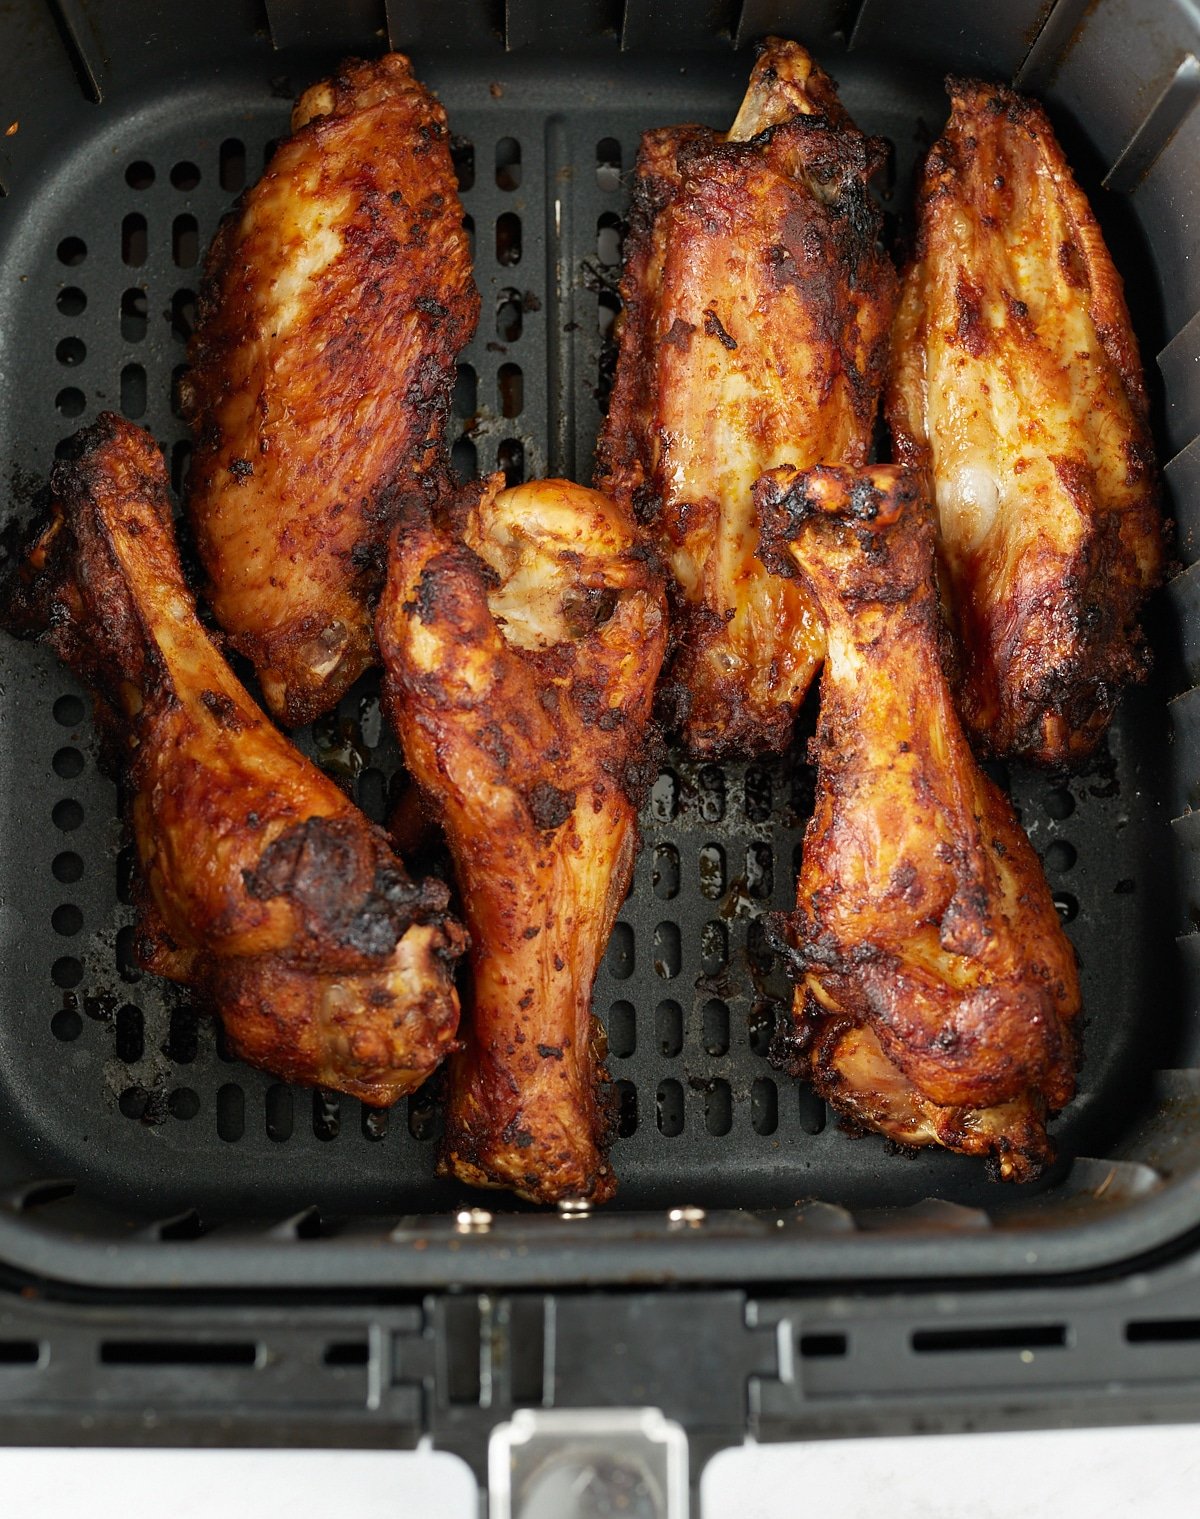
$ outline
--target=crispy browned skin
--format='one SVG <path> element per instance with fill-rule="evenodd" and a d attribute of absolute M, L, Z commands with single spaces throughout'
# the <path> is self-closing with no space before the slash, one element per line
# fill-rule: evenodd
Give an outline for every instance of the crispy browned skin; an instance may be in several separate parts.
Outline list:
<path fill-rule="evenodd" d="M 804 1057 L 819 1090 L 842 1114 L 907 1144 L 932 1144 L 989 1158 L 1005 1179 L 1033 1177 L 1052 1153 L 1044 1119 L 1073 1095 L 1075 1051 L 1071 1022 L 1080 1008 L 1076 966 L 1036 856 L 1000 790 L 979 770 L 959 721 L 942 665 L 940 614 L 934 576 L 934 525 L 922 474 L 880 465 L 862 472 L 774 470 L 756 488 L 765 556 L 775 569 L 798 575 L 821 615 L 827 641 L 814 752 L 818 767 L 816 808 L 805 835 L 796 912 L 783 922 L 798 980 L 795 1011 Z"/>
<path fill-rule="evenodd" d="M 185 393 L 196 442 L 188 502 L 216 616 L 235 647 L 254 662 L 269 709 L 290 725 L 306 722 L 329 708 L 373 660 L 373 604 L 383 580 L 387 536 L 398 496 L 414 489 L 436 496 L 447 480 L 443 435 L 458 353 L 474 333 L 478 307 L 442 107 L 412 76 L 407 58 L 392 54 L 374 63 L 355 63 L 303 94 L 293 114 L 293 135 L 278 148 L 265 175 L 221 228 L 209 256 Z"/>
<path fill-rule="evenodd" d="M 864 463 L 868 455 L 894 299 L 895 271 L 876 246 L 879 223 L 865 189 L 881 146 L 859 134 L 838 102 L 834 86 L 799 45 L 771 39 L 755 65 L 745 100 L 728 137 L 696 126 L 647 133 L 641 147 L 621 290 L 624 306 L 615 386 L 597 454 L 596 485 L 652 523 L 673 574 L 675 650 L 664 689 L 689 749 L 703 756 L 781 750 L 820 659 L 820 635 L 799 587 L 769 576 L 759 561 L 750 489 L 761 472 L 778 464 Z"/>
<path fill-rule="evenodd" d="M 1141 367 L 1119 279 L 1091 211 L 1039 106 L 1007 90 L 973 81 L 950 80 L 953 115 L 929 155 L 919 196 L 919 237 L 895 324 L 887 412 L 900 460 L 930 470 L 940 522 L 942 562 L 962 644 L 961 709 L 969 728 L 996 754 L 1022 754 L 1053 766 L 1079 760 L 1095 749 L 1125 684 L 1143 678 L 1149 658 L 1137 620 L 1143 598 L 1163 573 L 1163 527 Z"/>
<path fill-rule="evenodd" d="M 648 778 L 647 727 L 667 634 L 662 576 L 640 543 L 629 513 L 595 493 L 557 479 L 503 491 L 496 476 L 451 534 L 412 517 L 398 526 L 377 630 L 385 667 L 385 696 L 411 771 L 447 830 L 470 930 L 473 1000 L 464 1049 L 452 1059 L 442 1169 L 473 1185 L 506 1187 L 533 1201 L 611 1197 L 616 1183 L 605 1156 L 607 1119 L 598 1084 L 605 1079 L 591 1009 L 593 978 L 627 888 L 637 843 L 637 799 Z"/>
<path fill-rule="evenodd" d="M 78 461 L 55 466 L 51 514 L 11 583 L 7 622 L 14 631 L 38 632 L 95 692 L 98 718 L 130 794 L 132 828 L 140 866 L 137 954 L 146 969 L 194 986 L 219 1013 L 234 1052 L 288 1080 L 323 1085 L 383 1106 L 419 1086 L 453 1046 L 459 1011 L 450 965 L 465 946 L 462 930 L 446 913 L 447 893 L 442 882 L 412 882 L 385 837 L 267 721 L 232 674 L 201 625 L 179 569 L 161 454 L 146 432 L 108 414 L 81 435 Z"/>

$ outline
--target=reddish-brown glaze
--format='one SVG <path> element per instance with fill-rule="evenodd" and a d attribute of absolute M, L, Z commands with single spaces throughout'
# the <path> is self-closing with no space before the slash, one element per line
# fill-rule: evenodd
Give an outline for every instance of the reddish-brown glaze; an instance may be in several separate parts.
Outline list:
<path fill-rule="evenodd" d="M 6 621 L 15 632 L 39 633 L 94 691 L 100 727 L 129 791 L 133 835 L 139 862 L 137 955 L 147 969 L 194 986 L 221 1018 L 234 1052 L 286 1080 L 318 1084 L 385 1106 L 418 1086 L 454 1045 L 459 1009 L 450 971 L 466 945 L 461 927 L 446 914 L 447 892 L 441 882 L 411 880 L 385 837 L 267 721 L 232 674 L 199 621 L 179 568 L 162 457 L 148 434 L 108 413 L 80 436 L 78 458 L 55 466 L 49 519 L 12 576 Z"/>
<path fill-rule="evenodd" d="M 1058 765 L 1085 758 L 1100 740 L 1124 685 L 1144 677 L 1149 657 L 1138 621 L 1142 600 L 1163 573 L 1163 525 L 1142 373 L 1121 286 L 1095 220 L 1040 107 L 1006 89 L 974 81 L 951 80 L 952 114 L 945 132 L 928 155 L 919 197 L 919 237 L 895 324 L 887 412 L 900 460 L 930 471 L 939 516 L 942 567 L 961 642 L 960 704 L 968 728 L 991 750 Z"/>
<path fill-rule="evenodd" d="M 662 576 L 626 511 L 598 494 L 557 479 L 501 491 L 497 476 L 447 530 L 414 510 L 397 525 L 378 625 L 388 709 L 403 744 L 407 763 L 449 838 L 471 937 L 472 996 L 463 1050 L 451 1060 L 442 1168 L 472 1185 L 505 1187 L 538 1202 L 611 1197 L 616 1183 L 606 1158 L 608 1116 L 599 1085 L 605 1076 L 590 1005 L 594 976 L 628 885 L 637 843 L 637 803 L 654 770 L 647 756 L 651 704 L 667 638 Z"/>
<path fill-rule="evenodd" d="M 597 454 L 596 484 L 652 525 L 673 575 L 675 646 L 664 691 L 687 746 L 703 756 L 781 750 L 820 658 L 820 633 L 799 587 L 768 575 L 759 561 L 751 488 L 762 471 L 780 464 L 864 463 L 868 456 L 895 294 L 895 271 L 877 246 L 879 219 L 865 190 L 881 147 L 858 132 L 838 102 L 832 82 L 795 43 L 770 40 L 758 59 L 739 115 L 728 137 L 696 126 L 646 133 L 639 157 L 621 291 L 624 304 L 616 380 Z"/>
<path fill-rule="evenodd" d="M 235 647 L 254 662 L 269 709 L 291 726 L 307 721 L 329 708 L 373 660 L 373 604 L 383 580 L 387 535 L 400 497 L 413 490 L 436 497 L 447 482 L 443 437 L 458 353 L 473 334 L 479 309 L 442 107 L 412 76 L 408 59 L 392 54 L 372 63 L 354 63 L 301 97 L 293 115 L 293 135 L 277 149 L 265 174 L 222 227 L 209 256 L 184 394 L 196 441 L 188 500 L 214 612 Z"/>
<path fill-rule="evenodd" d="M 795 1011 L 805 1061 L 821 1094 L 851 1119 L 909 1144 L 933 1143 L 990 1158 L 1005 1178 L 1032 1177 L 1052 1153 L 1045 1131 L 1046 1113 L 1061 1108 L 1073 1094 L 1076 1047 L 1071 1025 L 1080 1005 L 1075 961 L 1038 861 L 1006 798 L 979 769 L 960 724 L 942 664 L 942 627 L 934 574 L 934 523 L 922 473 L 880 465 L 866 470 L 773 471 L 756 488 L 764 556 L 775 570 L 797 576 L 820 614 L 828 647 L 820 685 L 820 721 L 812 749 L 818 766 L 815 811 L 806 831 L 795 913 L 783 921 L 799 983 Z"/>

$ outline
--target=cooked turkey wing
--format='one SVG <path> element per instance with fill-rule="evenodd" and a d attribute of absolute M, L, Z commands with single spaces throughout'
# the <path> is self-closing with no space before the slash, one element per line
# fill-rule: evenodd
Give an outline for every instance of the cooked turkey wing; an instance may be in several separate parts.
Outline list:
<path fill-rule="evenodd" d="M 879 159 L 880 145 L 861 136 L 838 103 L 833 84 L 797 44 L 771 40 L 757 60 L 741 110 L 728 137 L 696 126 L 647 133 L 641 146 L 621 291 L 624 304 L 616 379 L 597 454 L 596 485 L 652 524 L 673 575 L 675 652 L 664 687 L 688 747 L 702 755 L 782 750 L 820 657 L 820 634 L 799 586 L 769 576 L 759 561 L 750 488 L 763 471 L 777 464 L 864 463 L 868 455 L 894 298 L 895 272 L 877 246 L 879 221 L 864 187 Z"/>
<path fill-rule="evenodd" d="M 382 585 L 387 535 L 397 499 L 411 489 L 436 497 L 448 481 L 443 436 L 458 355 L 473 333 L 479 309 L 442 107 L 412 75 L 407 58 L 392 54 L 373 63 L 355 63 L 303 94 L 293 114 L 293 135 L 278 148 L 263 178 L 221 227 L 209 256 L 184 394 L 196 438 L 188 501 L 214 612 L 236 648 L 254 662 L 268 706 L 288 724 L 304 723 L 328 709 L 373 660 L 373 601 Z"/>
<path fill-rule="evenodd" d="M 806 1063 L 821 1094 L 851 1119 L 914 1145 L 930 1143 L 990 1157 L 1003 1177 L 1028 1178 L 1051 1156 L 1044 1120 L 1073 1094 L 1076 1047 L 1071 1025 L 1080 1005 L 1076 965 L 1036 855 L 999 789 L 980 771 L 960 725 L 942 663 L 942 626 L 934 575 L 934 525 L 923 476 L 887 465 L 861 470 L 771 471 L 755 488 L 766 559 L 777 571 L 797 576 L 820 612 L 827 650 L 820 688 L 815 811 L 805 834 L 795 913 L 783 920 L 783 936 L 798 979 L 795 1014 Z"/>
<path fill-rule="evenodd" d="M 139 863 L 137 955 L 144 968 L 190 985 L 219 1013 L 234 1053 L 286 1080 L 320 1084 L 383 1106 L 417 1087 L 454 1045 L 459 1009 L 450 971 L 465 946 L 462 930 L 446 913 L 447 891 L 441 882 L 411 880 L 383 834 L 267 721 L 232 674 L 200 623 L 179 567 L 161 454 L 147 433 L 108 413 L 80 436 L 78 459 L 54 468 L 50 517 L 10 579 L 7 624 L 15 631 L 40 634 L 95 693 L 98 721 L 129 793 L 131 825 Z"/>
<path fill-rule="evenodd" d="M 463 1050 L 451 1060 L 442 1169 L 473 1185 L 506 1187 L 533 1201 L 610 1197 L 616 1184 L 606 1158 L 608 1118 L 599 1085 L 605 1078 L 590 1005 L 594 976 L 630 879 L 637 844 L 637 801 L 653 769 L 647 758 L 649 712 L 666 641 L 666 611 L 660 573 L 625 511 L 596 493 L 557 479 L 504 490 L 496 476 L 450 531 L 413 512 L 397 526 L 377 632 L 385 668 L 385 699 L 411 771 L 448 835 L 471 937 L 472 996 Z"/>
<path fill-rule="evenodd" d="M 1003 87 L 951 79 L 952 113 L 945 132 L 928 155 L 919 197 L 919 237 L 895 324 L 886 410 L 900 460 L 930 471 L 939 518 L 943 569 L 961 641 L 961 708 L 969 729 L 995 753 L 1025 755 L 1053 766 L 1084 758 L 1099 742 L 1124 685 L 1144 677 L 1149 657 L 1138 622 L 1141 602 L 1163 573 L 1163 527 L 1142 372 L 1121 285 L 1087 201 L 1075 182 L 1042 108 Z"/>

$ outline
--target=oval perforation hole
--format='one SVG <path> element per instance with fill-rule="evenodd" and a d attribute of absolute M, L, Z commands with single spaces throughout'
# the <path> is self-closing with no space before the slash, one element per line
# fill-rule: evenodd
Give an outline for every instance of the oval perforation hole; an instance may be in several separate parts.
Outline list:
<path fill-rule="evenodd" d="M 51 816 L 54 826 L 63 832 L 76 831 L 82 824 L 85 816 L 83 807 L 76 799 L 66 798 L 56 803 L 52 809 Z"/>
<path fill-rule="evenodd" d="M 702 973 L 706 976 L 714 976 L 725 967 L 729 958 L 729 948 L 728 931 L 725 924 L 717 920 L 710 920 L 701 928 L 700 948 Z"/>
<path fill-rule="evenodd" d="M 277 149 L 278 149 L 281 139 L 277 138 L 270 138 L 264 143 L 262 156 L 264 169 L 269 167 Z"/>
<path fill-rule="evenodd" d="M 501 342 L 507 344 L 515 343 L 521 336 L 523 328 L 524 303 L 520 292 L 511 288 L 504 288 L 498 293 L 496 311 L 496 333 Z"/>
<path fill-rule="evenodd" d="M 724 894 L 726 886 L 725 854 L 721 845 L 711 842 L 702 846 L 698 854 L 698 872 L 700 893 L 707 900 L 719 900 Z"/>
<path fill-rule="evenodd" d="M 749 895 L 756 899 L 770 899 L 774 889 L 773 850 L 770 845 L 763 842 L 753 842 L 747 848 L 745 858 L 745 872 L 746 888 Z"/>
<path fill-rule="evenodd" d="M 244 187 L 246 176 L 246 151 L 244 143 L 239 138 L 226 138 L 220 145 L 218 156 L 218 174 L 220 187 L 227 192 L 236 193 Z"/>
<path fill-rule="evenodd" d="M 673 899 L 678 894 L 680 887 L 680 866 L 679 853 L 674 845 L 664 843 L 655 846 L 653 857 L 652 884 L 655 896 L 663 900 Z"/>
<path fill-rule="evenodd" d="M 1053 901 L 1063 924 L 1068 924 L 1074 921 L 1079 912 L 1079 900 L 1073 893 L 1064 891 L 1055 891 L 1053 895 Z"/>
<path fill-rule="evenodd" d="M 176 365 L 172 372 L 170 393 L 172 415 L 181 420 L 185 420 L 185 407 L 184 400 L 185 388 L 188 382 L 189 368 L 186 364 Z"/>
<path fill-rule="evenodd" d="M 495 260 L 502 267 L 513 267 L 520 263 L 522 252 L 522 229 L 520 217 L 514 212 L 504 212 L 497 218 L 495 226 Z"/>
<path fill-rule="evenodd" d="M 144 160 L 138 160 L 129 164 L 125 172 L 125 181 L 128 187 L 136 191 L 142 191 L 152 186 L 155 180 L 155 170 L 152 164 Z"/>
<path fill-rule="evenodd" d="M 339 1098 L 334 1094 L 317 1088 L 312 1095 L 312 1124 L 313 1132 L 317 1139 L 327 1143 L 339 1137 L 341 1124 L 341 1108 Z"/>
<path fill-rule="evenodd" d="M 171 334 L 174 339 L 185 344 L 190 340 L 195 325 L 196 293 L 189 289 L 181 289 L 174 292 L 171 299 L 170 318 Z"/>
<path fill-rule="evenodd" d="M 56 346 L 55 352 L 57 361 L 65 367 L 76 367 L 85 360 L 87 352 L 86 345 L 78 337 L 70 336 L 60 340 Z"/>
<path fill-rule="evenodd" d="M 201 181 L 201 171 L 195 163 L 187 160 L 182 160 L 174 164 L 170 172 L 170 180 L 173 187 L 178 190 L 188 192 L 196 188 Z"/>
<path fill-rule="evenodd" d="M 776 1014 L 777 1004 L 770 1000 L 762 1000 L 755 1003 L 747 1014 L 747 1032 L 749 1046 L 753 1054 L 764 1059 L 769 1056 L 776 1025 Z"/>
<path fill-rule="evenodd" d="M 198 1094 L 190 1087 L 179 1087 L 172 1090 L 167 1096 L 167 1108 L 172 1117 L 180 1121 L 189 1121 L 197 1116 L 200 1110 L 200 1100 Z"/>
<path fill-rule="evenodd" d="M 610 976 L 618 980 L 628 979 L 633 973 L 635 962 L 634 931 L 628 923 L 618 922 L 614 927 L 607 951 L 605 962 Z"/>
<path fill-rule="evenodd" d="M 57 245 L 56 254 L 59 262 L 69 267 L 75 267 L 82 263 L 86 257 L 87 251 L 86 243 L 80 237 L 70 236 L 61 240 Z"/>
<path fill-rule="evenodd" d="M 682 953 L 680 929 L 676 923 L 668 921 L 657 923 L 653 935 L 653 964 L 656 975 L 664 979 L 672 979 L 679 974 L 682 966 Z"/>
<path fill-rule="evenodd" d="M 765 924 L 760 918 L 748 924 L 746 942 L 746 957 L 752 969 L 764 975 L 773 969 L 775 962 L 775 955 L 768 942 Z"/>
<path fill-rule="evenodd" d="M 129 213 L 123 219 L 121 229 L 121 255 L 123 263 L 130 267 L 140 267 L 145 264 L 148 252 L 148 230 L 146 217 L 139 213 Z"/>
<path fill-rule="evenodd" d="M 129 906 L 133 905 L 134 890 L 137 870 L 137 859 L 135 847 L 130 843 L 119 851 L 116 862 L 116 891 L 118 900 L 124 905 Z"/>
<path fill-rule="evenodd" d="M 660 1054 L 668 1059 L 680 1055 L 683 1043 L 683 1013 L 679 1003 L 668 999 L 658 1003 L 655 1012 L 655 1037 Z"/>
<path fill-rule="evenodd" d="M 133 926 L 127 924 L 119 929 L 115 941 L 115 957 L 118 974 L 121 980 L 129 984 L 135 984 L 141 981 L 143 973 L 136 957 L 136 936 Z"/>
<path fill-rule="evenodd" d="M 179 268 L 190 268 L 196 265 L 199 257 L 199 236 L 196 218 L 188 213 L 174 218 L 172 225 L 172 256 L 175 266 Z"/>
<path fill-rule="evenodd" d="M 718 822 L 724 819 L 726 807 L 726 781 L 724 773 L 718 766 L 709 765 L 702 768 L 698 777 L 697 798 L 701 819 L 706 822 Z"/>
<path fill-rule="evenodd" d="M 474 144 L 470 139 L 454 134 L 450 140 L 450 154 L 460 194 L 473 188 L 475 181 L 475 155 Z"/>
<path fill-rule="evenodd" d="M 173 488 L 177 496 L 182 496 L 186 488 L 189 475 L 193 448 L 188 440 L 179 440 L 172 446 L 171 457 L 171 479 Z"/>
<path fill-rule="evenodd" d="M 823 1099 L 809 1087 L 801 1086 L 798 1090 L 799 1123 L 803 1132 L 812 1136 L 818 1135 L 824 1130 L 826 1123 L 826 1105 Z"/>
<path fill-rule="evenodd" d="M 778 1125 L 778 1097 L 775 1082 L 768 1078 L 757 1078 L 751 1087 L 751 1122 L 754 1132 L 762 1136 L 768 1136 L 775 1133 Z"/>
<path fill-rule="evenodd" d="M 77 958 L 70 956 L 61 956 L 54 961 L 51 970 L 51 978 L 55 986 L 64 989 L 71 989 L 77 987 L 83 979 L 83 965 Z"/>
<path fill-rule="evenodd" d="M 616 1082 L 617 1110 L 617 1134 L 619 1138 L 629 1138 L 636 1132 L 638 1121 L 637 1089 L 634 1083 L 626 1080 Z"/>
<path fill-rule="evenodd" d="M 1047 869 L 1057 873 L 1065 873 L 1073 868 L 1077 859 L 1077 851 L 1071 843 L 1064 839 L 1056 839 L 1049 844 L 1044 855 L 1044 862 Z"/>
<path fill-rule="evenodd" d="M 656 1094 L 656 1120 L 659 1131 L 666 1137 L 676 1137 L 683 1131 L 685 1115 L 684 1092 L 681 1083 L 676 1080 L 667 1078 L 659 1083 Z"/>
<path fill-rule="evenodd" d="M 473 263 L 475 256 L 476 231 L 474 217 L 465 214 L 462 219 L 462 227 L 467 246 L 468 259 Z"/>
<path fill-rule="evenodd" d="M 466 422 L 474 418 L 478 409 L 478 385 L 476 371 L 472 365 L 465 363 L 457 365 L 452 407 L 453 414 Z"/>
<path fill-rule="evenodd" d="M 506 485 L 509 489 L 524 482 L 525 472 L 524 448 L 520 440 L 509 438 L 501 441 L 497 451 L 497 468 L 504 474 Z"/>
<path fill-rule="evenodd" d="M 132 1120 L 140 1121 L 148 1117 L 150 1109 L 150 1093 L 140 1085 L 133 1085 L 123 1090 L 118 1097 L 118 1108 L 123 1116 Z"/>
<path fill-rule="evenodd" d="M 233 1143 L 240 1141 L 244 1134 L 245 1122 L 245 1103 L 243 1090 L 239 1085 L 232 1083 L 225 1083 L 218 1090 L 216 1100 L 216 1127 L 219 1138 L 224 1142 Z"/>
<path fill-rule="evenodd" d="M 144 1020 L 141 1008 L 132 1004 L 124 1004 L 117 1010 L 114 1026 L 114 1039 L 117 1058 L 128 1064 L 134 1064 L 141 1060 L 144 1054 Z"/>
<path fill-rule="evenodd" d="M 73 779 L 80 775 L 84 767 L 84 756 L 80 751 L 72 746 L 67 746 L 57 750 L 52 759 L 52 769 L 57 776 L 64 779 Z"/>
<path fill-rule="evenodd" d="M 83 1019 L 74 1007 L 64 1007 L 55 1012 L 52 1016 L 50 1025 L 52 1034 L 60 1042 L 73 1042 L 81 1035 L 83 1028 Z"/>
<path fill-rule="evenodd" d="M 51 924 L 56 933 L 64 937 L 71 937 L 79 933 L 83 927 L 83 915 L 77 904 L 65 903 L 54 907 L 51 916 Z"/>
<path fill-rule="evenodd" d="M 190 1064 L 196 1059 L 199 1041 L 199 1016 L 195 1009 L 185 1004 L 170 1009 L 167 1038 L 165 1052 L 169 1060 L 177 1064 Z"/>
<path fill-rule="evenodd" d="M 506 192 L 514 191 L 520 187 L 522 180 L 521 146 L 517 139 L 507 136 L 497 142 L 495 150 L 495 180 L 497 187 Z"/>
<path fill-rule="evenodd" d="M 80 880 L 84 873 L 84 859 L 73 851 L 62 851 L 54 857 L 51 868 L 55 879 L 64 884 L 72 884 Z"/>
<path fill-rule="evenodd" d="M 1064 820 L 1073 814 L 1076 808 L 1076 802 L 1072 793 L 1065 787 L 1058 787 L 1049 791 L 1044 800 L 1044 807 L 1048 816 L 1057 821 Z"/>
<path fill-rule="evenodd" d="M 370 1142 L 379 1142 L 387 1136 L 390 1124 L 390 1114 L 388 1109 L 376 1108 L 363 1104 L 361 1112 L 361 1129 L 364 1139 Z"/>
<path fill-rule="evenodd" d="M 423 1090 L 411 1095 L 407 1101 L 407 1125 L 409 1133 L 414 1139 L 424 1142 L 434 1138 L 437 1131 L 437 1107 L 429 1090 Z"/>
<path fill-rule="evenodd" d="M 677 815 L 679 803 L 679 781 L 674 772 L 667 770 L 660 773 L 653 784 L 650 796 L 650 809 L 653 820 L 659 823 L 667 823 L 673 821 Z"/>
<path fill-rule="evenodd" d="M 601 339 L 606 341 L 614 338 L 616 319 L 621 310 L 621 302 L 619 297 L 614 291 L 601 291 L 598 296 L 597 319 L 597 329 Z"/>
<path fill-rule="evenodd" d="M 702 1045 L 706 1054 L 712 1057 L 724 1056 L 728 1052 L 730 1040 L 730 1018 L 728 1006 L 720 999 L 711 999 L 703 1005 L 701 1016 L 701 1031 Z"/>
<path fill-rule="evenodd" d="M 622 165 L 622 153 L 620 144 L 615 138 L 607 137 L 598 142 L 596 148 L 596 180 L 598 188 L 607 192 L 619 190 Z"/>
<path fill-rule="evenodd" d="M 596 252 L 599 263 L 607 269 L 619 270 L 622 259 L 623 227 L 621 220 L 614 211 L 606 211 L 598 217 L 596 233 Z"/>
<path fill-rule="evenodd" d="M 79 417 L 84 411 L 86 404 L 86 398 L 83 391 L 76 387 L 65 387 L 56 394 L 55 401 L 55 407 L 59 414 L 67 419 L 73 419 Z"/>
<path fill-rule="evenodd" d="M 722 1079 L 712 1079 L 706 1085 L 704 1091 L 704 1110 L 705 1126 L 709 1134 L 719 1137 L 729 1134 L 732 1125 L 732 1098 L 730 1084 Z"/>
<path fill-rule="evenodd" d="M 148 302 L 146 290 L 140 287 L 130 287 L 123 292 L 120 305 L 120 328 L 122 339 L 127 342 L 140 342 L 145 338 L 148 326 Z"/>
<path fill-rule="evenodd" d="M 120 378 L 120 402 L 122 413 L 131 420 L 137 420 L 145 415 L 147 403 L 147 380 L 145 368 L 139 364 L 131 364 L 123 367 Z"/>
<path fill-rule="evenodd" d="M 455 442 L 451 450 L 451 467 L 458 484 L 466 484 L 477 477 L 478 469 L 477 449 L 473 440 L 464 435 Z"/>
<path fill-rule="evenodd" d="M 744 809 L 747 820 L 756 824 L 770 821 L 772 802 L 772 783 L 770 774 L 764 769 L 758 766 L 749 766 L 746 772 L 744 783 Z"/>
<path fill-rule="evenodd" d="M 75 695 L 65 695 L 56 699 L 52 710 L 55 721 L 61 726 L 71 728 L 79 726 L 83 721 L 86 714 L 86 710 L 83 700 Z"/>
<path fill-rule="evenodd" d="M 281 1083 L 273 1083 L 267 1090 L 264 1097 L 264 1113 L 266 1133 L 271 1141 L 278 1143 L 286 1142 L 292 1137 L 294 1120 L 293 1103 L 293 1093 L 289 1087 Z"/>
<path fill-rule="evenodd" d="M 518 417 L 524 411 L 524 395 L 523 372 L 520 366 L 514 363 L 506 363 L 500 366 L 497 375 L 498 398 L 501 414 L 506 420 Z"/>
<path fill-rule="evenodd" d="M 629 1058 L 634 1054 L 636 1046 L 636 1018 L 634 1006 L 629 1001 L 621 1000 L 610 1005 L 607 1023 L 608 1053 L 615 1058 Z"/>
<path fill-rule="evenodd" d="M 56 300 L 56 307 L 63 316 L 73 317 L 81 314 L 87 307 L 87 295 L 81 288 L 73 286 L 66 286 L 57 293 Z"/>

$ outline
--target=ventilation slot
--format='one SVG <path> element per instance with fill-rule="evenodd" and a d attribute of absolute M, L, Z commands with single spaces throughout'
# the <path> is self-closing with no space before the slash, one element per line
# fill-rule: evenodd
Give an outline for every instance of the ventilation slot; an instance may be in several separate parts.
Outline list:
<path fill-rule="evenodd" d="M 1174 1344 L 1200 1341 L 1200 1320 L 1195 1319 L 1132 1321 L 1125 1326 L 1125 1338 L 1129 1344 Z"/>
<path fill-rule="evenodd" d="M 1067 1331 L 1065 1325 L 1029 1325 L 988 1328 L 970 1328 L 914 1331 L 911 1337 L 911 1348 L 918 1353 L 944 1353 L 1001 1350 L 1028 1350 L 1066 1347 Z"/>
<path fill-rule="evenodd" d="M 803 1334 L 799 1337 L 798 1346 L 801 1357 L 805 1359 L 829 1359 L 847 1356 L 849 1346 L 847 1334 L 836 1332 L 812 1332 Z"/>
<path fill-rule="evenodd" d="M 252 1342 L 204 1342 L 115 1340 L 103 1342 L 100 1347 L 100 1362 L 106 1365 L 137 1367 L 255 1367 L 259 1358 L 259 1346 Z"/>
<path fill-rule="evenodd" d="M 38 1341 L 28 1340 L 0 1340 L 0 1366 L 39 1365 L 43 1357 L 42 1346 Z"/>

